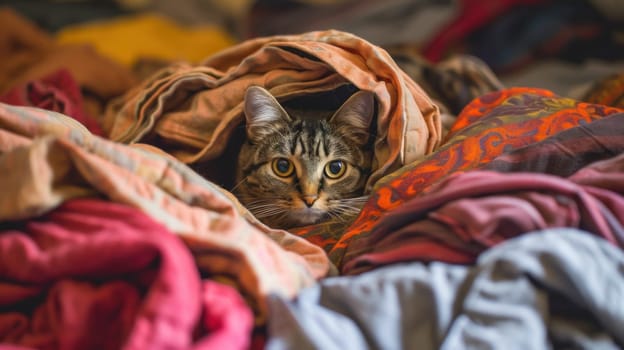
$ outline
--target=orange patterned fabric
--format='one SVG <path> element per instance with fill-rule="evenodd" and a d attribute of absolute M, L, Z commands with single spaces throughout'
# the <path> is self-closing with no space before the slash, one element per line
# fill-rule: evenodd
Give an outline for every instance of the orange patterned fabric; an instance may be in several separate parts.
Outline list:
<path fill-rule="evenodd" d="M 418 161 L 414 162 L 383 178 L 378 182 L 369 200 L 356 220 L 346 231 L 339 231 L 337 226 L 305 229 L 297 233 L 324 247 L 332 260 L 339 268 L 348 261 L 356 257 L 363 247 L 358 247 L 358 240 L 368 235 L 378 222 L 384 213 L 398 207 L 408 200 L 426 192 L 429 187 L 452 174 L 478 168 L 484 165 L 497 156 L 544 139 L 559 132 L 582 123 L 587 123 L 599 118 L 623 111 L 616 108 L 586 103 L 567 98 L 558 97 L 548 90 L 528 88 L 513 88 L 485 95 L 472 101 L 458 117 L 457 123 L 449 133 L 447 141 L 435 152 Z"/>

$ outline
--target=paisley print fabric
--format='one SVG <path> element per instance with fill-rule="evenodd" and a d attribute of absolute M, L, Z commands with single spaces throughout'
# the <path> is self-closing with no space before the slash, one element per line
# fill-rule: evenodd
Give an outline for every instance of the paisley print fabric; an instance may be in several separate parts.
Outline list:
<path fill-rule="evenodd" d="M 345 262 L 357 256 L 357 249 L 353 250 L 359 240 L 366 238 L 385 213 L 398 207 L 410 199 L 427 192 L 429 187 L 453 174 L 479 168 L 498 156 L 545 139 L 561 131 L 623 111 L 607 106 L 587 103 L 557 96 L 549 90 L 529 88 L 511 88 L 484 95 L 474 100 L 466 106 L 449 132 L 446 141 L 433 153 L 403 167 L 378 181 L 369 200 L 356 220 L 345 229 L 346 223 L 332 223 L 303 229 L 295 233 L 324 248 L 328 252 L 331 260 L 340 268 Z"/>

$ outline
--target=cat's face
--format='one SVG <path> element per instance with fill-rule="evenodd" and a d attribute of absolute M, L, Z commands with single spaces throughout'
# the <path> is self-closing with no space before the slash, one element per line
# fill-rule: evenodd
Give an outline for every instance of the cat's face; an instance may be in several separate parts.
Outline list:
<path fill-rule="evenodd" d="M 363 190 L 370 171 L 372 155 L 369 145 L 369 128 L 374 112 L 374 98 L 370 92 L 357 92 L 330 118 L 312 117 L 307 113 L 287 112 L 267 91 L 259 87 L 252 87 L 247 91 L 245 102 L 247 141 L 242 147 L 237 166 L 237 184 L 233 191 L 245 206 L 259 219 L 271 227 L 288 228 L 316 223 L 332 217 L 339 219 L 355 216 L 364 200 Z"/>

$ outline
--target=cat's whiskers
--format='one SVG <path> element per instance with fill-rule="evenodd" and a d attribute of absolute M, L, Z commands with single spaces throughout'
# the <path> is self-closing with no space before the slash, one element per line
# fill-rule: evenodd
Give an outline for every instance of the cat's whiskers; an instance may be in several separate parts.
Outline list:
<path fill-rule="evenodd" d="M 383 138 L 372 134 L 375 108 L 375 100 L 372 92 L 358 91 L 348 98 L 335 111 L 298 104 L 296 98 L 283 105 L 267 90 L 258 86 L 247 88 L 244 108 L 247 142 L 242 143 L 238 159 L 235 185 L 231 190 L 251 214 L 270 227 L 287 228 L 316 224 L 328 219 L 337 222 L 346 222 L 358 214 L 366 198 L 347 198 L 361 193 L 370 170 L 373 154 L 373 145 Z M 307 206 L 296 198 L 305 196 L 308 190 L 301 187 L 302 180 L 316 184 L 319 201 Z M 353 166 L 351 171 L 339 172 L 333 168 L 325 169 L 337 159 Z M 274 162 L 280 158 L 288 160 L 290 168 L 280 168 L 284 162 Z M 336 198 L 328 202 L 326 198 Z M 340 167 L 344 170 L 350 167 Z"/>
<path fill-rule="evenodd" d="M 333 200 L 329 202 L 329 208 L 328 213 L 333 214 L 340 216 L 354 216 L 359 214 L 364 203 L 368 200 L 368 196 L 363 196 L 359 197 L 348 198 L 337 200 Z"/>
<path fill-rule="evenodd" d="M 248 202 L 246 206 L 251 213 L 258 218 L 265 218 L 287 213 L 288 211 L 288 206 L 275 199 L 261 199 L 249 202 Z"/>
<path fill-rule="evenodd" d="M 231 188 L 230 192 L 234 193 L 237 188 L 246 181 L 249 177 L 250 176 L 247 176 L 243 177 L 241 181 L 238 182 L 235 186 Z"/>

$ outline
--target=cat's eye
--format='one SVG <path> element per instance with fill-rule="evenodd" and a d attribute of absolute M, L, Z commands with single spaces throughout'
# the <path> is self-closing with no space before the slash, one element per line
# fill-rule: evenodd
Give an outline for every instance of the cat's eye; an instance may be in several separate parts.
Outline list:
<path fill-rule="evenodd" d="M 275 174 L 281 177 L 288 177 L 293 174 L 294 168 L 292 162 L 285 158 L 275 158 L 272 162 L 272 169 Z"/>
<path fill-rule="evenodd" d="M 339 178 L 344 175 L 344 174 L 346 170 L 347 166 L 345 162 L 341 160 L 334 160 L 327 163 L 324 170 L 326 176 L 332 179 L 336 179 Z"/>

